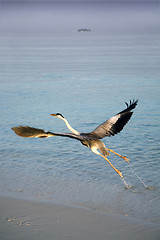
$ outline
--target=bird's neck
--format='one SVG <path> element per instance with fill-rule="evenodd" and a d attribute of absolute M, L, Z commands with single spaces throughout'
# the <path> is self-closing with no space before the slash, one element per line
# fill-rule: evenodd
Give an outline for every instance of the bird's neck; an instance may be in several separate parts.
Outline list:
<path fill-rule="evenodd" d="M 66 124 L 67 127 L 73 134 L 80 135 L 80 133 L 74 129 L 73 129 L 69 123 L 66 119 L 63 119 Z"/>

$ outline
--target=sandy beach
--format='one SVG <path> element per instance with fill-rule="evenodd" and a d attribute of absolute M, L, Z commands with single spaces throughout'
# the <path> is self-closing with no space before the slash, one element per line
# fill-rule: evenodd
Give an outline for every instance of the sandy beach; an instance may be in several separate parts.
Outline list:
<path fill-rule="evenodd" d="M 124 217 L 86 209 L 85 208 L 68 206 L 58 205 L 48 203 L 1 197 L 0 200 L 0 210 L 1 214 L 0 219 L 0 236 L 1 240 L 22 240 L 39 240 L 43 239 L 52 240 L 74 240 L 72 239 L 80 240 L 84 239 L 89 240 L 116 240 L 114 239 L 131 240 L 158 240 L 160 237 L 160 229 L 159 225 L 136 220 L 128 217 Z"/>

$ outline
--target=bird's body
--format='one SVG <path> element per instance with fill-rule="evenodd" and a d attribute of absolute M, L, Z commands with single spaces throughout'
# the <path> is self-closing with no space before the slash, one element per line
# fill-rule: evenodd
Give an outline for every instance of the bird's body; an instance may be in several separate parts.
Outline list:
<path fill-rule="evenodd" d="M 12 130 L 18 135 L 22 137 L 36 137 L 41 138 L 52 137 L 56 136 L 67 137 L 78 140 L 84 145 L 90 148 L 94 153 L 99 155 L 105 159 L 121 177 L 123 177 L 121 172 L 113 166 L 110 162 L 110 161 L 105 157 L 109 155 L 109 152 L 112 152 L 124 159 L 125 161 L 129 163 L 129 159 L 125 157 L 118 154 L 112 150 L 105 147 L 104 143 L 99 139 L 101 139 L 107 136 L 109 137 L 114 135 L 120 132 L 129 120 L 134 112 L 130 111 L 135 108 L 137 104 L 138 100 L 131 102 L 130 100 L 130 104 L 129 106 L 126 102 L 127 107 L 126 109 L 120 112 L 114 116 L 107 120 L 96 128 L 96 129 L 89 133 L 79 133 L 78 131 L 71 127 L 66 118 L 64 118 L 62 114 L 59 113 L 55 114 L 51 114 L 51 115 L 63 120 L 68 128 L 72 133 L 66 133 L 50 132 L 46 132 L 42 129 L 39 129 L 26 126 L 13 127 Z"/>

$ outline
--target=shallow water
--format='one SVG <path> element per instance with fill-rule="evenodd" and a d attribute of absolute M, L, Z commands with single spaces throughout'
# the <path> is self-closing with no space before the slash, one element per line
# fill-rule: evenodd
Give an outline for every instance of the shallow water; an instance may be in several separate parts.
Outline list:
<path fill-rule="evenodd" d="M 91 33 L 82 34 L 73 31 L 69 34 L 46 37 L 0 37 L 0 77 L 1 119 L 0 154 L 1 174 L 0 189 L 1 195 L 9 195 L 27 198 L 42 199 L 48 201 L 80 205 L 101 211 L 112 212 L 153 222 L 160 223 L 159 213 L 160 209 L 160 183 L 159 179 L 160 157 L 160 137 L 159 133 L 160 103 L 160 72 L 159 68 L 160 64 L 160 45 L 158 34 L 111 35 Z M 66 117 L 73 127 L 82 132 L 88 132 L 107 119 L 125 108 L 125 103 L 131 99 L 139 99 L 139 103 L 129 123 L 118 136 L 102 139 L 106 146 L 130 158 L 133 171 L 126 162 L 113 154 L 109 155 L 109 159 L 115 167 L 122 171 L 127 185 L 125 185 L 111 167 L 100 157 L 95 155 L 88 149 L 75 140 L 59 138 L 39 139 L 27 139 L 18 137 L 11 131 L 11 127 L 19 125 L 27 125 L 66 133 L 68 130 L 63 122 L 50 116 L 50 113 L 60 112 Z"/>

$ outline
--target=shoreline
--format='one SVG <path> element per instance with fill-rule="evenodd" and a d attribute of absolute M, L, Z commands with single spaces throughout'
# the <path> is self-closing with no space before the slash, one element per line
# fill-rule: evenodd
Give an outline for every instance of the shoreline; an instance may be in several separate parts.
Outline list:
<path fill-rule="evenodd" d="M 63 205 L 31 200 L 25 200 L 8 197 L 4 197 L 0 196 L 0 210 L 1 214 L 0 219 L 0 230 L 1 240 L 18 240 L 23 238 L 23 240 L 45 240 L 43 239 L 52 240 L 80 240 L 84 239 L 88 240 L 92 239 L 93 240 L 114 240 L 118 239 L 127 240 L 137 240 L 141 239 L 146 240 L 156 240 L 160 238 L 160 228 L 158 224 L 150 223 L 127 217 L 92 210 L 81 207 Z"/>

